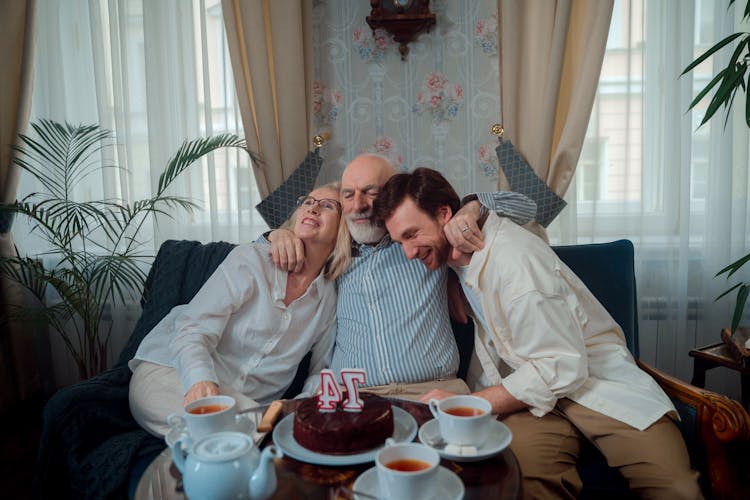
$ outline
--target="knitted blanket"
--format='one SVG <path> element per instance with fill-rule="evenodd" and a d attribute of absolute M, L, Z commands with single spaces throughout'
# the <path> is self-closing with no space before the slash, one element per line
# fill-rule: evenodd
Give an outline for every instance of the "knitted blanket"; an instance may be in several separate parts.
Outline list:
<path fill-rule="evenodd" d="M 162 245 L 149 273 L 141 301 L 142 315 L 113 368 L 96 376 L 60 390 L 48 401 L 43 412 L 42 432 L 37 460 L 37 467 L 34 491 L 36 498 L 59 498 L 94 499 L 127 498 L 131 467 L 142 457 L 152 456 L 165 447 L 164 442 L 152 436 L 139 427 L 129 411 L 128 392 L 131 373 L 126 364 L 134 355 L 142 339 L 174 306 L 188 302 L 235 245 L 226 242 L 212 243 L 204 245 L 194 241 L 179 241 L 169 240 Z"/>

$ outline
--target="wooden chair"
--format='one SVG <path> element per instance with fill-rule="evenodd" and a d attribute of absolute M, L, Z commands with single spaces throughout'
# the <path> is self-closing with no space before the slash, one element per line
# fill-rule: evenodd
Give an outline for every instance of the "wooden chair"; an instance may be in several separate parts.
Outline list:
<path fill-rule="evenodd" d="M 630 349 L 641 368 L 652 376 L 672 400 L 681 417 L 679 426 L 687 445 L 693 468 L 700 472 L 700 484 L 706 498 L 750 498 L 750 416 L 739 402 L 714 392 L 696 387 L 664 373 L 639 360 L 637 304 L 632 243 L 626 239 L 608 243 L 553 247 L 555 252 L 582 280 L 623 329 Z M 583 497 L 596 498 L 613 497 L 607 483 L 612 484 L 608 478 L 601 487 L 596 484 L 601 477 L 588 477 L 579 465 L 584 482 Z"/>

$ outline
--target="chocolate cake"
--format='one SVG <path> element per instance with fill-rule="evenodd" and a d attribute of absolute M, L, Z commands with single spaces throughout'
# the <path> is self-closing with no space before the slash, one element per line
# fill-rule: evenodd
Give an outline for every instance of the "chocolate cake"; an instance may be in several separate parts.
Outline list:
<path fill-rule="evenodd" d="M 359 412 L 344 411 L 339 404 L 334 412 L 320 412 L 317 407 L 317 397 L 306 398 L 296 409 L 293 426 L 293 438 L 302 446 L 314 452 L 330 454 L 350 454 L 363 452 L 383 445 L 386 438 L 391 437 L 394 431 L 393 413 L 391 403 L 382 397 L 367 393 L 360 393 L 360 397 L 363 401 L 363 410 Z"/>

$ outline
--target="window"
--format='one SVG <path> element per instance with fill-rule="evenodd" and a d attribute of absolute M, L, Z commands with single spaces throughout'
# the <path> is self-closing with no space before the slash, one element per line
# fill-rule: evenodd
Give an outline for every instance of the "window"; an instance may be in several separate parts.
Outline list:
<path fill-rule="evenodd" d="M 159 174 L 183 141 L 225 133 L 243 134 L 219 0 L 199 0 L 172 2 L 144 2 L 140 0 L 95 1 L 73 0 L 65 2 L 42 0 L 38 7 L 39 22 L 34 95 L 32 101 L 32 119 L 46 118 L 77 123 L 96 123 L 114 131 L 117 142 L 114 161 L 124 170 L 107 172 L 88 186 L 81 186 L 83 196 L 87 190 L 94 196 L 100 196 L 102 188 L 107 195 L 136 199 L 149 196 Z M 221 150 L 189 168 L 173 186 L 173 194 L 189 197 L 203 208 L 191 215 L 176 211 L 177 224 L 165 221 L 152 229 L 154 247 L 167 238 L 202 240 L 252 241 L 268 227 L 254 208 L 260 199 L 248 156 L 240 150 Z M 33 190 L 26 179 L 20 189 Z"/>

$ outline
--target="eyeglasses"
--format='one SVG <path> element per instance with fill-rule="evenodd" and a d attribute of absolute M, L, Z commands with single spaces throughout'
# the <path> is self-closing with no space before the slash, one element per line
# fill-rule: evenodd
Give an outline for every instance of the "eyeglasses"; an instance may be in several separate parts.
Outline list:
<path fill-rule="evenodd" d="M 316 204 L 324 210 L 328 211 L 332 211 L 341 212 L 342 207 L 339 201 L 331 199 L 316 199 L 311 196 L 300 196 L 297 200 L 297 206 L 304 206 L 310 208 Z"/>

